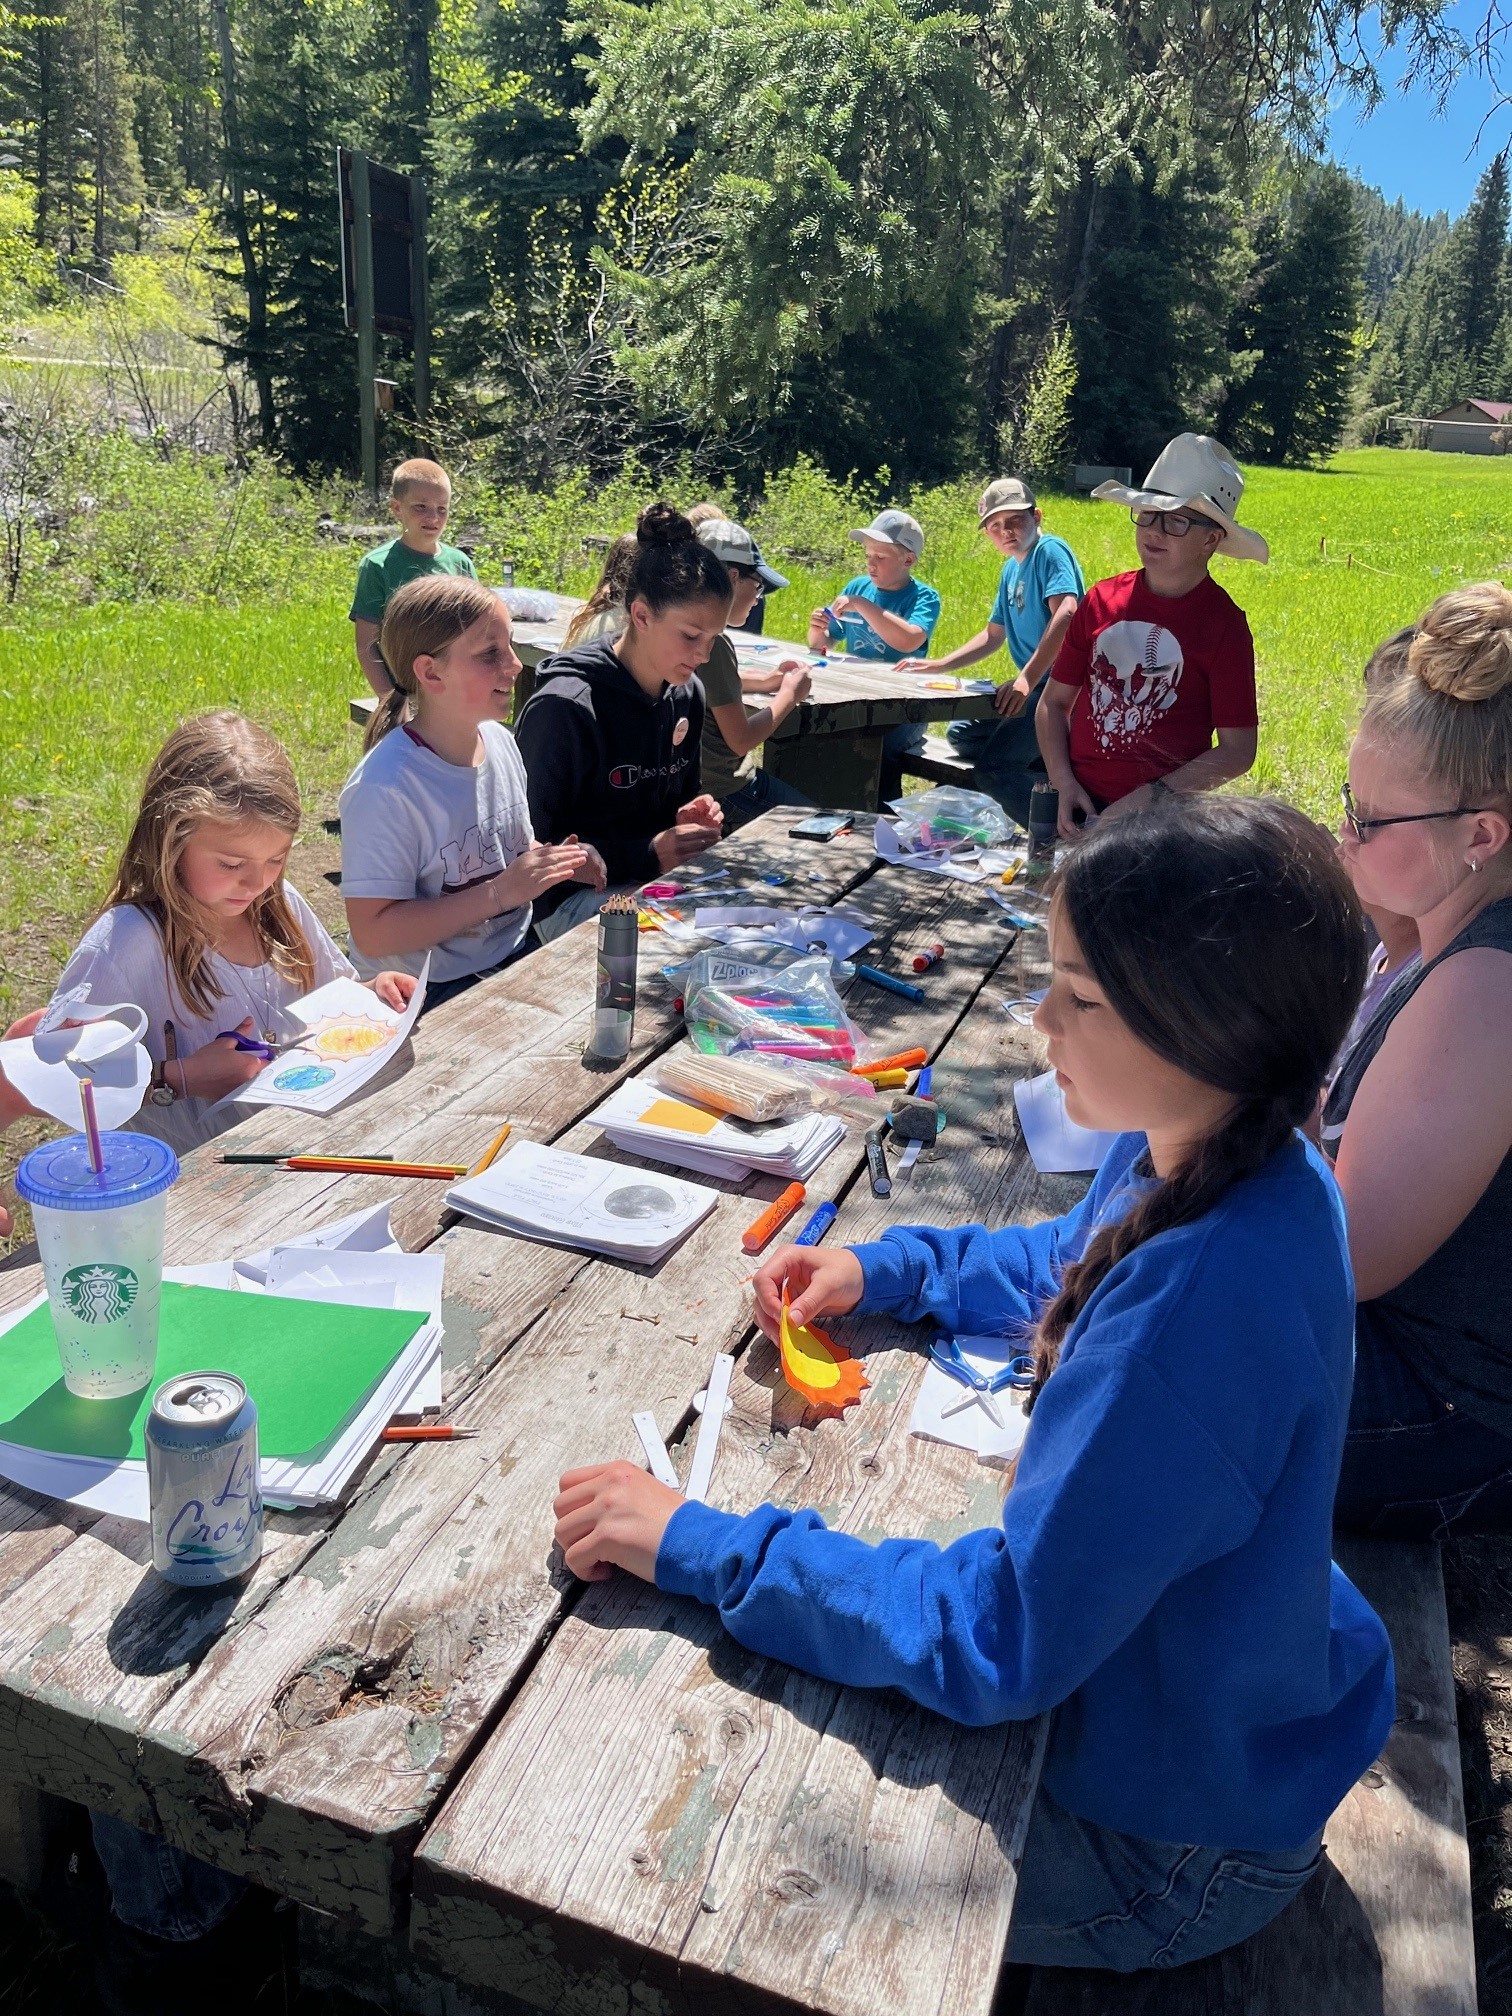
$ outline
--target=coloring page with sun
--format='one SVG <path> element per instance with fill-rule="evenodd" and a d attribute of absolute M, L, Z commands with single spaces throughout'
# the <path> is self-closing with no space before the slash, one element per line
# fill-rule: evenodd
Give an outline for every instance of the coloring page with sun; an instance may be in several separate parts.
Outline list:
<path fill-rule="evenodd" d="M 311 1112 L 327 1112 L 353 1095 L 389 1063 L 406 1042 L 424 1002 L 429 965 L 428 957 L 411 1000 L 402 1013 L 389 1007 L 368 987 L 347 978 L 332 981 L 294 1002 L 286 1012 L 281 1040 L 287 1045 L 253 1081 L 221 1105 L 275 1105 Z"/>

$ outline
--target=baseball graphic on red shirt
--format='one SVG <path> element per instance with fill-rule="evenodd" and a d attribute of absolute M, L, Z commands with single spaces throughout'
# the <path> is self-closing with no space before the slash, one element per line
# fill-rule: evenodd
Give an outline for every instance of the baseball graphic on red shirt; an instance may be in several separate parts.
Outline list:
<path fill-rule="evenodd" d="M 1144 738 L 1176 701 L 1183 667 L 1182 648 L 1173 633 L 1158 623 L 1123 620 L 1108 625 L 1096 637 L 1088 679 L 1088 699 L 1100 745 L 1105 749 L 1122 749 Z"/>

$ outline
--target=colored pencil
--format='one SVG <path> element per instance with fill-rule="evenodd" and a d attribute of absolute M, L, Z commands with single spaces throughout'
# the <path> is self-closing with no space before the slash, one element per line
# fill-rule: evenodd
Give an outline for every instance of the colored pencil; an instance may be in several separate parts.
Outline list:
<path fill-rule="evenodd" d="M 365 1173 L 450 1180 L 468 1175 L 467 1165 L 412 1163 L 371 1158 L 308 1156 L 288 1158 L 281 1166 L 292 1171 L 334 1173 Z"/>
<path fill-rule="evenodd" d="M 229 1152 L 221 1154 L 220 1160 L 224 1164 L 247 1165 L 275 1165 L 287 1163 L 290 1159 L 308 1160 L 319 1151 L 280 1151 L 273 1153 Z M 357 1158 L 365 1162 L 377 1162 L 392 1163 L 394 1159 L 391 1154 L 370 1154 Z"/>
<path fill-rule="evenodd" d="M 480 1174 L 490 1167 L 513 1131 L 511 1124 L 506 1122 L 489 1146 L 482 1157 L 474 1166 L 470 1173 L 474 1175 Z"/>
<path fill-rule="evenodd" d="M 447 1423 L 395 1424 L 386 1426 L 379 1439 L 386 1443 L 430 1442 L 457 1439 L 476 1439 L 479 1433 L 476 1429 L 459 1428 Z"/>

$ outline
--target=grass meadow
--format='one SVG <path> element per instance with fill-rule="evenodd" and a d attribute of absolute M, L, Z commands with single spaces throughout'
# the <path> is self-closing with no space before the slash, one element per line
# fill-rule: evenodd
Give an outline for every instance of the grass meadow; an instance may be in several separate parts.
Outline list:
<path fill-rule="evenodd" d="M 65 615 L 15 616 L 0 626 L 0 931 L 0 1016 L 40 1000 L 103 891 L 149 757 L 175 719 L 203 708 L 232 705 L 264 720 L 286 740 L 301 778 L 314 835 L 358 750 L 345 702 L 358 688 L 342 569 L 312 542 L 308 592 L 227 604 L 165 600 L 80 607 Z M 1454 584 L 1512 570 L 1512 465 L 1491 459 L 1385 451 L 1344 454 L 1322 472 L 1255 470 L 1241 514 L 1271 541 L 1270 566 L 1219 563 L 1219 576 L 1248 612 L 1258 643 L 1262 729 L 1258 765 L 1248 784 L 1288 796 L 1316 815 L 1330 818 L 1360 691 L 1360 669 L 1373 644 Z M 944 608 L 936 645 L 943 650 L 973 634 L 989 611 L 999 562 L 975 529 L 974 484 L 912 498 L 929 539 L 921 574 L 941 591 Z M 853 570 L 841 532 L 867 500 L 837 492 L 826 498 L 822 536 L 795 525 L 791 542 L 834 554 L 830 566 L 783 563 L 794 584 L 769 602 L 768 634 L 801 637 L 807 612 Z M 1125 512 L 1081 499 L 1046 497 L 1046 524 L 1070 540 L 1090 581 L 1132 564 L 1132 532 Z M 771 547 L 781 545 L 783 525 L 770 503 L 757 524 Z M 566 563 L 562 585 L 586 588 L 595 568 Z M 619 513 L 582 530 L 619 530 Z M 981 669 L 1002 676 L 1003 656 Z"/>

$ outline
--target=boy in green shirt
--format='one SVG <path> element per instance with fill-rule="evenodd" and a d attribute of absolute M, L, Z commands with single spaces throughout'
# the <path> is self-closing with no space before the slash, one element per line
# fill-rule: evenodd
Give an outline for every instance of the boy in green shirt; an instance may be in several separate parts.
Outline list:
<path fill-rule="evenodd" d="M 389 692 L 393 684 L 378 648 L 378 632 L 388 599 L 407 581 L 421 574 L 442 573 L 478 577 L 469 555 L 441 541 L 450 510 L 451 482 L 445 470 L 434 461 L 415 457 L 396 466 L 391 479 L 388 508 L 401 529 L 398 537 L 365 555 L 361 561 L 350 618 L 354 625 L 358 665 L 379 699 Z"/>

